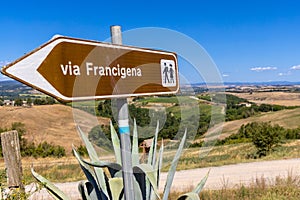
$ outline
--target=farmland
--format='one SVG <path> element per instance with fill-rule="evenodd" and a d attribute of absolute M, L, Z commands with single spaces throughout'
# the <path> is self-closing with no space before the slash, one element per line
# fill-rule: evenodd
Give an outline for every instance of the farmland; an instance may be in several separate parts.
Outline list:
<path fill-rule="evenodd" d="M 156 126 L 156 120 L 148 120 L 157 112 L 163 115 L 160 127 L 161 131 L 160 138 L 164 138 L 166 146 L 163 169 L 166 171 L 177 147 L 171 139 L 177 139 L 187 126 L 189 132 L 193 132 L 189 141 L 192 146 L 184 152 L 179 161 L 178 170 L 182 170 L 242 163 L 255 162 L 265 160 L 273 160 L 299 158 L 299 140 L 287 140 L 278 148 L 265 157 L 257 159 L 248 156 L 256 151 L 251 143 L 229 144 L 209 148 L 197 146 L 198 142 L 203 140 L 210 131 L 217 130 L 222 131 L 218 138 L 223 139 L 238 132 L 241 126 L 253 122 L 270 122 L 287 129 L 295 129 L 299 128 L 300 113 L 298 93 L 284 92 L 275 92 L 271 96 L 269 92 L 249 93 L 227 93 L 234 96 L 227 96 L 229 101 L 230 118 L 224 116 L 227 112 L 222 102 L 214 102 L 209 93 L 202 93 L 195 96 L 172 96 L 133 98 L 128 101 L 133 112 L 132 119 L 139 115 L 139 132 L 147 131 L 145 138 L 152 136 Z M 66 105 L 60 104 L 25 107 L 17 106 L 0 106 L 0 127 L 8 127 L 15 122 L 20 122 L 24 124 L 27 131 L 24 137 L 29 140 L 38 143 L 43 141 L 62 146 L 66 149 L 67 156 L 62 158 L 23 158 L 24 171 L 26 182 L 33 182 L 28 168 L 33 164 L 36 170 L 54 182 L 76 181 L 85 178 L 71 153 L 71 144 L 82 145 L 76 129 L 78 123 L 87 135 L 96 126 L 108 126 L 111 114 L 107 113 L 105 117 L 100 115 L 99 104 L 105 101 L 92 101 L 88 102 L 80 102 Z M 275 107 L 263 105 L 267 102 L 274 102 L 269 104 Z M 5 164 L 1 161 L 0 168 L 3 169 Z M 215 116 L 215 121 L 211 122 L 211 116 Z M 281 99 L 290 103 L 280 103 Z M 98 152 L 103 152 L 100 146 Z M 105 157 L 104 159 L 112 159 L 112 157 Z M 107 156 L 102 153 L 100 157 Z M 285 104 L 293 107 L 285 107 Z M 195 143 L 193 147 L 193 136 Z M 245 107 L 251 104 L 250 108 Z M 106 106 L 111 103 L 101 105 Z M 236 110 L 241 112 L 232 112 Z"/>

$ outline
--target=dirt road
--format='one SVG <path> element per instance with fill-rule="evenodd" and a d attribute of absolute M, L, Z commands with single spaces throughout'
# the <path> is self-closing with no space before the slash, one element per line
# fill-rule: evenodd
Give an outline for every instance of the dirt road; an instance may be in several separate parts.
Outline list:
<path fill-rule="evenodd" d="M 293 159 L 272 161 L 268 161 L 249 163 L 245 163 L 233 165 L 229 165 L 218 167 L 205 168 L 189 170 L 184 170 L 176 172 L 173 183 L 172 189 L 180 191 L 196 186 L 199 181 L 204 177 L 210 169 L 210 173 L 207 182 L 204 189 L 220 189 L 225 187 L 230 188 L 237 186 L 241 184 L 247 185 L 254 182 L 257 178 L 259 179 L 264 178 L 266 182 L 271 184 L 278 176 L 283 177 L 287 177 L 291 172 L 293 176 L 300 176 L 300 158 L 297 159 Z M 78 181 L 73 183 L 60 183 L 56 185 L 67 193 L 72 199 L 80 199 L 77 189 Z M 51 199 L 45 190 L 41 190 L 40 192 L 33 195 L 30 199 Z M 161 175 L 160 186 L 159 188 L 162 193 L 167 174 L 166 172 Z M 29 189 L 29 185 L 27 188 Z"/>

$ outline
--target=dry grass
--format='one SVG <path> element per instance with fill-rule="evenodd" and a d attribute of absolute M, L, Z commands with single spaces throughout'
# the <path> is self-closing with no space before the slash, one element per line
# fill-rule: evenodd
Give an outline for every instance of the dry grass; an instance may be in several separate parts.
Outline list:
<path fill-rule="evenodd" d="M 238 185 L 234 188 L 227 188 L 225 184 L 221 190 L 205 190 L 200 194 L 200 198 L 204 200 L 241 200 L 239 199 L 248 200 L 272 200 L 274 199 L 283 200 L 287 199 L 292 200 L 300 199 L 300 193 L 299 189 L 300 185 L 300 176 L 295 175 L 290 171 L 287 177 L 276 177 L 275 181 L 269 181 L 263 177 L 257 178 L 249 185 L 251 186 Z"/>
<path fill-rule="evenodd" d="M 278 176 L 273 182 L 263 177 L 259 177 L 255 179 L 247 186 L 241 184 L 237 185 L 233 188 L 228 188 L 225 179 L 223 183 L 222 189 L 218 190 L 208 190 L 204 189 L 200 194 L 200 199 L 205 200 L 242 200 L 240 199 L 247 200 L 287 200 L 285 199 L 292 200 L 296 200 L 300 199 L 300 189 L 299 191 L 300 183 L 300 176 L 294 174 L 290 171 L 287 177 L 282 177 Z M 183 192 L 173 191 L 170 195 L 168 199 L 171 200 L 175 200 L 182 194 L 187 193 L 193 189 L 192 187 Z"/>
<path fill-rule="evenodd" d="M 288 141 L 280 147 L 276 149 L 267 156 L 260 159 L 249 158 L 256 152 L 255 148 L 251 143 L 247 143 L 228 145 L 218 146 L 214 147 L 206 154 L 204 148 L 192 148 L 188 149 L 184 152 L 180 158 L 178 165 L 177 170 L 183 170 L 199 168 L 207 167 L 212 166 L 219 166 L 231 164 L 251 162 L 255 162 L 265 160 L 276 160 L 281 159 L 300 158 L 300 140 L 295 140 L 293 141 Z M 164 163 L 170 163 L 174 155 L 173 156 L 171 153 L 164 157 Z M 169 166 L 164 166 L 163 170 L 167 171 Z"/>
<path fill-rule="evenodd" d="M 252 122 L 269 122 L 269 121 L 273 124 L 278 124 L 283 127 L 292 129 L 297 128 L 300 126 L 300 108 L 295 108 L 297 109 L 291 109 L 274 112 L 264 113 L 257 116 L 252 117 L 244 119 L 227 122 L 226 121 L 223 125 L 222 135 L 220 136 L 220 140 L 232 134 L 237 133 L 237 132 L 241 126 L 241 125 L 246 124 Z"/>
<path fill-rule="evenodd" d="M 251 94 L 247 93 L 228 93 L 248 100 L 255 103 L 260 104 L 264 103 L 267 104 L 271 104 L 287 106 L 300 106 L 300 93 L 280 92 L 255 92 Z"/>
<path fill-rule="evenodd" d="M 72 144 L 79 145 L 82 143 L 78 135 L 75 125 L 79 124 L 83 131 L 87 133 L 95 126 L 99 124 L 109 124 L 108 119 L 102 118 L 97 118 L 92 115 L 80 110 L 76 109 L 72 109 L 72 107 L 71 107 L 58 104 L 54 105 L 34 106 L 30 108 L 16 107 L 10 107 L 0 106 L 0 127 L 10 127 L 13 122 L 20 122 L 24 124 L 27 131 L 25 136 L 29 141 L 33 141 L 37 143 L 45 141 L 58 145 L 63 146 L 66 150 L 66 155 L 71 155 L 71 150 Z"/>

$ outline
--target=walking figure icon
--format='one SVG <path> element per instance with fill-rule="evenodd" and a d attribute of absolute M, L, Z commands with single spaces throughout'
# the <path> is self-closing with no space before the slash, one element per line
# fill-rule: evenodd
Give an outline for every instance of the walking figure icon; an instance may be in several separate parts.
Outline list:
<path fill-rule="evenodd" d="M 169 87 L 176 86 L 176 77 L 175 68 L 175 64 L 173 60 L 169 60 L 161 59 L 161 71 L 162 85 L 165 87 Z"/>

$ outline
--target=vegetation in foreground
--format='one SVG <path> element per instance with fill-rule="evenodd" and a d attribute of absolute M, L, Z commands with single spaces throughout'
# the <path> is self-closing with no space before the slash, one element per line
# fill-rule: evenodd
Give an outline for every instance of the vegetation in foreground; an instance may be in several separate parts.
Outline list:
<path fill-rule="evenodd" d="M 90 161 L 83 160 L 76 150 L 77 149 L 73 148 L 74 155 L 78 161 L 87 179 L 86 181 L 81 181 L 78 186 L 78 189 L 82 199 L 93 199 L 106 200 L 110 199 L 115 200 L 124 198 L 126 190 L 125 185 L 123 185 L 121 152 L 120 149 L 120 140 L 111 122 L 111 131 L 112 143 L 114 148 L 115 158 L 115 163 L 100 160 L 93 146 L 78 126 L 78 128 L 81 137 L 89 154 Z M 128 161 L 132 163 L 132 185 L 134 189 L 133 196 L 132 197 L 137 200 L 152 200 L 157 199 L 168 200 L 177 165 L 186 141 L 187 132 L 185 131 L 184 135 L 177 150 L 170 167 L 164 188 L 164 191 L 161 198 L 158 192 L 158 189 L 163 160 L 163 152 L 164 150 L 163 143 L 158 151 L 157 147 L 159 130 L 158 125 L 156 130 L 147 160 L 147 162 L 140 162 L 138 146 L 138 136 L 136 123 L 134 122 L 132 148 L 132 160 Z M 67 200 L 71 199 L 52 183 L 37 173 L 32 168 L 31 170 L 32 174 L 47 190 L 49 194 L 55 198 Z M 177 200 L 199 200 L 199 194 L 202 190 L 208 177 L 209 171 L 207 174 L 192 191 L 179 196 Z M 128 190 L 130 186 L 126 185 Z"/>
<path fill-rule="evenodd" d="M 286 178 L 278 177 L 273 181 L 271 182 L 262 177 L 255 180 L 247 186 L 243 185 L 238 185 L 234 188 L 228 188 L 225 182 L 221 190 L 208 190 L 204 189 L 200 195 L 200 199 L 205 200 L 276 200 L 296 200 L 300 199 L 300 193 L 299 189 L 300 185 L 300 177 L 293 175 L 291 172 Z M 170 196 L 170 200 L 174 199 L 178 194 L 174 191 Z"/>

